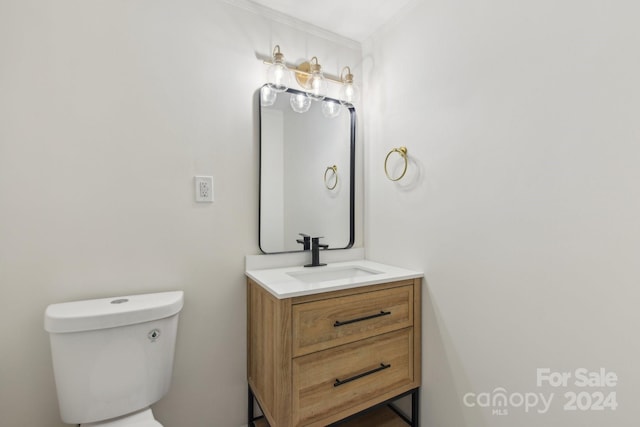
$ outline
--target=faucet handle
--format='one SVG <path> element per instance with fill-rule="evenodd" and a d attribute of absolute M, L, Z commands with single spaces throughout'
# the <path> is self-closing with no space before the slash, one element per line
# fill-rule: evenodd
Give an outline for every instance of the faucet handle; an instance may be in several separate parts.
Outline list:
<path fill-rule="evenodd" d="M 303 250 L 310 250 L 310 243 L 311 237 L 308 235 L 303 233 L 299 233 L 299 235 L 303 237 L 303 239 L 297 239 L 296 242 L 302 244 L 303 244 Z"/>
<path fill-rule="evenodd" d="M 325 238 L 321 236 L 319 237 L 313 237 L 311 238 L 312 246 L 316 246 L 316 247 L 325 249 L 329 247 L 329 245 L 327 244 L 323 244 L 319 243 L 319 240 L 323 238 Z"/>

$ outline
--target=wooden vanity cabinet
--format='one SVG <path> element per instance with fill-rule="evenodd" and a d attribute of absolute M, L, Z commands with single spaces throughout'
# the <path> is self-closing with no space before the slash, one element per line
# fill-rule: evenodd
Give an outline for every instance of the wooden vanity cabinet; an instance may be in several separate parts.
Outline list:
<path fill-rule="evenodd" d="M 419 387 L 421 375 L 420 337 L 421 315 L 421 281 L 419 278 L 284 299 L 278 299 L 252 280 L 248 278 L 247 293 L 247 342 L 248 352 L 247 369 L 249 386 L 271 427 L 326 426 Z"/>

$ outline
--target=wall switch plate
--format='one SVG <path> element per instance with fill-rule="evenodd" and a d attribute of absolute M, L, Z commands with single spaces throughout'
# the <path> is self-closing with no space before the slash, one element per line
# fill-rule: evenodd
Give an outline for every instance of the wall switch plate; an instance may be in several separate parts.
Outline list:
<path fill-rule="evenodd" d="M 213 176 L 195 176 L 195 202 L 213 202 Z"/>

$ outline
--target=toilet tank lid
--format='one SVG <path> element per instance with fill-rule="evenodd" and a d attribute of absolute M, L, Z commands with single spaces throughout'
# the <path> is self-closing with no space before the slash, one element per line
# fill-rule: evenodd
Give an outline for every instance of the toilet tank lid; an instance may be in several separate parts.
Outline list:
<path fill-rule="evenodd" d="M 179 313 L 183 306 L 183 291 L 166 292 L 106 298 L 61 303 L 49 305 L 45 312 L 44 326 L 46 331 L 56 333 L 76 332 L 110 328 L 146 322 L 165 318 Z"/>

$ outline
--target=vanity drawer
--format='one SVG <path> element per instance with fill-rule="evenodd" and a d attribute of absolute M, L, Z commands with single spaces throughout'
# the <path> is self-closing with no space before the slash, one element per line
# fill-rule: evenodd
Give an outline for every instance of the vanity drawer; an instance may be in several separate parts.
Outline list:
<path fill-rule="evenodd" d="M 293 402 L 294 426 L 300 426 L 376 398 L 413 382 L 413 328 L 407 328 L 402 330 L 396 331 L 293 359 L 292 373 L 293 385 Z"/>
<path fill-rule="evenodd" d="M 413 325 L 413 286 L 409 285 L 394 288 L 339 297 L 294 305 L 292 309 L 293 319 L 293 353 L 294 357 L 318 351 L 392 331 L 408 327 Z"/>

